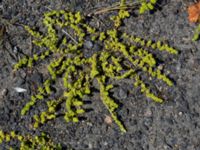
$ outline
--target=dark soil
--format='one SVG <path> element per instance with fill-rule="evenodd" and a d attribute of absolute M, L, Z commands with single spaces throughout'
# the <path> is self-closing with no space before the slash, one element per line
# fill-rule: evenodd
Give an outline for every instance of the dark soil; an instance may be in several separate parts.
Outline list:
<path fill-rule="evenodd" d="M 138 15 L 134 14 L 129 18 L 125 20 L 124 25 L 121 30 L 125 30 L 130 34 L 152 39 L 155 40 L 167 41 L 170 45 L 179 50 L 179 55 L 168 59 L 168 54 L 167 56 L 159 54 L 166 62 L 166 69 L 171 71 L 170 77 L 175 81 L 175 85 L 171 88 L 163 95 L 167 101 L 162 104 L 157 104 L 147 98 L 131 85 L 128 80 L 123 80 L 119 82 L 117 87 L 112 90 L 113 96 L 123 104 L 118 113 L 125 126 L 128 132 L 122 135 L 115 123 L 108 125 L 104 120 L 108 112 L 100 99 L 98 92 L 94 92 L 92 96 L 84 99 L 92 103 L 85 106 L 93 110 L 85 114 L 85 119 L 77 124 L 73 123 L 66 124 L 62 116 L 44 125 L 37 130 L 31 128 L 32 119 L 30 116 L 46 108 L 42 104 L 32 109 L 28 115 L 21 117 L 20 111 L 33 93 L 35 88 L 44 82 L 44 71 L 36 67 L 31 70 L 23 69 L 13 74 L 13 66 L 22 56 L 31 54 L 36 51 L 35 47 L 31 43 L 32 38 L 24 29 L 22 25 L 36 26 L 40 28 L 43 13 L 52 9 L 65 9 L 75 11 L 80 11 L 85 15 L 98 8 L 108 7 L 118 0 L 57 0 L 53 1 L 43 0 L 0 0 L 0 130 L 7 132 L 14 130 L 22 134 L 37 134 L 41 131 L 48 133 L 55 143 L 60 143 L 66 149 L 85 150 L 89 149 L 94 150 L 156 150 L 200 150 L 200 47 L 200 41 L 192 42 L 192 38 L 195 25 L 188 22 L 187 6 L 193 2 L 190 0 L 160 0 L 158 8 L 155 12 Z M 95 15 L 92 21 L 98 23 L 106 29 L 110 27 L 106 20 L 108 19 L 108 14 Z M 18 93 L 13 89 L 17 86 L 28 90 L 23 93 Z M 6 149 L 5 144 L 1 144 L 0 149 Z M 10 145 L 15 145 L 15 143 L 10 143 Z M 40 63 L 39 67 L 43 66 Z"/>

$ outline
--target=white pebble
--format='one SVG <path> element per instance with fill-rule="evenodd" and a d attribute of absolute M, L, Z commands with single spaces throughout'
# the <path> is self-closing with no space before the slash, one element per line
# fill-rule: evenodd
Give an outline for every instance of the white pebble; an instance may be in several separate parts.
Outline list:
<path fill-rule="evenodd" d="M 15 87 L 14 90 L 19 93 L 22 93 L 28 91 L 26 89 L 18 87 Z"/>

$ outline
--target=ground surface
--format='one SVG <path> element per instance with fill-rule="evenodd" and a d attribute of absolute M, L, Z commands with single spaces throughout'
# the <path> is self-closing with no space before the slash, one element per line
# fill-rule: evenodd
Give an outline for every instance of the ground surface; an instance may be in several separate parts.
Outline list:
<path fill-rule="evenodd" d="M 5 0 L 0 2 L 0 80 L 0 129 L 5 131 L 16 130 L 23 134 L 29 133 L 36 134 L 40 131 L 46 131 L 56 143 L 60 142 L 65 149 L 70 148 L 77 150 L 89 149 L 96 150 L 102 149 L 103 150 L 155 150 L 199 150 L 200 148 L 200 49 L 200 42 L 191 42 L 193 32 L 195 25 L 188 24 L 186 8 L 193 1 L 185 0 L 161 0 L 159 5 L 162 8 L 151 14 L 148 13 L 140 16 L 135 15 L 126 20 L 123 29 L 129 33 L 135 35 L 156 40 L 168 41 L 169 44 L 180 51 L 179 55 L 167 63 L 167 69 L 171 71 L 171 78 L 175 80 L 175 85 L 166 96 L 167 101 L 161 105 L 153 102 L 129 85 L 129 81 L 122 81 L 118 83 L 118 87 L 113 89 L 113 96 L 123 104 L 118 113 L 127 129 L 127 133 L 122 134 L 114 123 L 110 125 L 106 124 L 104 118 L 109 114 L 99 98 L 99 92 L 94 92 L 92 97 L 87 98 L 92 103 L 87 107 L 91 107 L 94 111 L 88 112 L 85 116 L 87 119 L 76 124 L 70 123 L 67 125 L 62 117 L 49 122 L 36 131 L 31 130 L 31 114 L 43 109 L 43 105 L 38 106 L 37 109 L 31 111 L 29 115 L 21 118 L 20 111 L 25 103 L 24 99 L 28 99 L 33 91 L 34 87 L 36 87 L 44 81 L 43 77 L 42 70 L 35 68 L 32 74 L 26 70 L 22 70 L 13 75 L 13 66 L 22 54 L 30 54 L 35 51 L 34 47 L 31 43 L 31 38 L 21 25 L 22 24 L 33 26 L 40 26 L 43 12 L 53 9 L 62 9 L 79 10 L 86 14 L 97 8 L 110 6 L 116 0 L 70 0 L 72 1 L 64 0 L 35 0 Z M 21 95 L 12 89 L 15 87 L 21 87 L 29 90 Z M 103 19 L 104 25 L 109 26 L 106 22 L 106 15 L 96 16 L 98 21 Z M 5 145 L 1 145 L 0 149 L 5 149 Z M 5 31 L 1 27 L 6 27 Z"/>

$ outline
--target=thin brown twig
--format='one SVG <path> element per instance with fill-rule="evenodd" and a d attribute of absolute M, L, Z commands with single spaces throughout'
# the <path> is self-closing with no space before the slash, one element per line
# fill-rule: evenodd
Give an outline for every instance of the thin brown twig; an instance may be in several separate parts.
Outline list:
<path fill-rule="evenodd" d="M 100 8 L 88 14 L 87 16 L 96 15 L 109 12 L 112 11 L 122 9 L 132 9 L 138 7 L 139 3 L 137 2 L 131 2 L 129 3 L 125 4 L 127 5 L 121 6 L 120 7 L 120 3 L 114 5 L 104 8 Z"/>

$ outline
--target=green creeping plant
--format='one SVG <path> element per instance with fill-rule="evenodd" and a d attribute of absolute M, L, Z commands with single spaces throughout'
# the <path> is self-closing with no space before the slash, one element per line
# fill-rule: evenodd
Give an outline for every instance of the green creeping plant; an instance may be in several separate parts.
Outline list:
<path fill-rule="evenodd" d="M 199 39 L 200 31 L 200 23 L 196 28 L 193 36 L 192 41 L 197 41 Z"/>
<path fill-rule="evenodd" d="M 45 134 L 43 133 L 39 136 L 34 136 L 26 135 L 24 136 L 19 134 L 14 131 L 9 132 L 11 133 L 6 133 L 1 130 L 0 131 L 0 144 L 4 142 L 8 143 L 12 141 L 18 141 L 20 142 L 20 146 L 19 148 L 13 147 L 5 148 L 11 150 L 17 149 L 24 150 L 60 150 L 62 149 L 60 144 L 54 144 L 52 140 Z"/>
<path fill-rule="evenodd" d="M 100 96 L 103 103 L 122 132 L 126 132 L 126 128 L 118 118 L 116 111 L 119 107 L 115 100 L 111 98 L 110 91 L 114 85 L 108 83 L 108 79 L 119 80 L 127 78 L 132 79 L 134 86 L 139 89 L 145 96 L 156 102 L 161 103 L 164 101 L 161 97 L 156 96 L 145 83 L 144 79 L 140 76 L 139 72 L 144 72 L 146 75 L 161 81 L 167 86 L 172 86 L 173 82 L 163 73 L 162 69 L 159 68 L 155 58 L 148 49 L 158 50 L 173 55 L 177 55 L 177 50 L 159 41 L 155 42 L 151 40 L 146 40 L 140 37 L 128 35 L 127 33 L 120 34 L 118 27 L 120 27 L 123 19 L 130 16 L 129 12 L 124 9 L 120 9 L 117 16 L 112 16 L 114 28 L 106 31 L 102 31 L 93 27 L 88 25 L 87 18 L 81 15 L 80 12 L 72 12 L 61 10 L 53 10 L 44 14 L 43 23 L 47 31 L 43 33 L 34 30 L 27 26 L 25 28 L 34 38 L 33 43 L 39 47 L 45 47 L 46 50 L 32 56 L 22 58 L 14 67 L 15 71 L 23 67 L 32 67 L 42 60 L 45 60 L 48 56 L 51 60 L 47 67 L 49 74 L 49 78 L 44 82 L 43 86 L 39 87 L 36 94 L 31 96 L 31 99 L 26 104 L 21 111 L 21 115 L 24 115 L 33 108 L 38 101 L 46 100 L 47 110 L 33 116 L 35 121 L 34 126 L 36 128 L 48 121 L 56 118 L 58 114 L 58 107 L 61 103 L 65 103 L 64 118 L 66 122 L 79 122 L 79 117 L 85 113 L 83 97 L 92 93 L 92 82 L 95 78 L 99 85 Z M 91 57 L 85 57 L 83 51 L 86 38 L 91 40 L 93 43 L 97 42 L 102 44 L 102 50 L 94 53 Z M 58 82 L 58 79 L 62 79 L 62 83 L 64 90 L 63 94 L 57 99 L 50 99 L 49 97 L 53 94 L 52 85 Z M 157 1 L 153 0 L 149 2 L 153 4 Z M 147 6 L 151 8 L 150 5 Z M 128 64 L 124 62 L 129 62 Z"/>
<path fill-rule="evenodd" d="M 157 2 L 157 0 L 139 0 L 141 1 L 141 5 L 139 9 L 139 14 L 143 14 L 144 13 L 147 11 L 154 10 L 154 8 Z"/>

